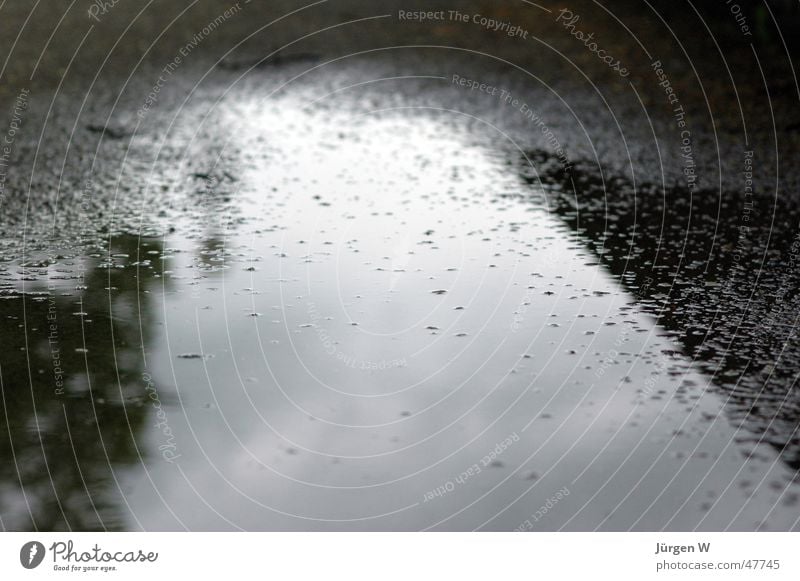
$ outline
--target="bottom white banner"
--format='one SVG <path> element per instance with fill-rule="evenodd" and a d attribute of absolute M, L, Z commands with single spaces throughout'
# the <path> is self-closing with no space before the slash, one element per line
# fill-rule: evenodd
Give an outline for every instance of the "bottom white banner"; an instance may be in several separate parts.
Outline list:
<path fill-rule="evenodd" d="M 194 574 L 203 576 L 224 575 L 231 579 L 272 578 L 284 580 L 324 578 L 355 580 L 459 579 L 536 579 L 577 578 L 581 575 L 619 580 L 684 578 L 713 579 L 800 579 L 797 554 L 798 536 L 794 533 L 360 533 L 0 533 L 0 578 L 17 580 L 49 578 L 94 579 L 166 579 Z"/>

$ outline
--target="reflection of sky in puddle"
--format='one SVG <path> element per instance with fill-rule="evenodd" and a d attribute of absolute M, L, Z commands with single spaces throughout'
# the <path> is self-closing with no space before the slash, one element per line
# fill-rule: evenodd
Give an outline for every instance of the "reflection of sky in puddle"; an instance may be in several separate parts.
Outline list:
<path fill-rule="evenodd" d="M 458 123 L 419 112 L 390 112 L 353 120 L 245 105 L 231 115 L 248 120 L 235 195 L 241 220 L 234 231 L 217 230 L 188 219 L 176 225 L 170 269 L 174 288 L 163 293 L 165 333 L 149 361 L 158 385 L 175 387 L 180 405 L 169 408 L 168 416 L 181 456 L 177 463 L 155 462 L 150 471 L 155 486 L 141 479 L 128 497 L 133 512 L 145 528 L 341 529 L 352 528 L 514 528 L 520 525 L 562 487 L 571 491 L 563 506 L 536 528 L 659 527 L 695 527 L 699 507 L 712 493 L 723 498 L 709 511 L 709 527 L 730 521 L 730 507 L 743 504 L 744 490 L 722 490 L 743 465 L 725 424 L 699 420 L 719 413 L 715 402 L 694 397 L 705 384 L 687 365 L 662 353 L 670 348 L 616 286 L 514 173 L 459 132 Z M 705 459 L 684 465 L 699 441 Z M 741 517 L 764 513 L 763 507 L 752 502 Z M 695 381 L 696 387 L 681 386 L 681 374 Z"/>

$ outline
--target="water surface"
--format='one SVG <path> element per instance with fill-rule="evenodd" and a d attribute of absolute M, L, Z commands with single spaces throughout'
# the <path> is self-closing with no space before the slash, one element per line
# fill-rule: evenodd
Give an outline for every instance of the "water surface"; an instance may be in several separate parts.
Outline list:
<path fill-rule="evenodd" d="M 4 268 L 3 395 L 9 436 L 0 489 L 5 529 L 405 530 L 786 529 L 797 527 L 796 498 L 789 467 L 769 447 L 753 447 L 727 419 L 711 378 L 676 337 L 659 327 L 642 286 L 622 284 L 585 229 L 571 226 L 564 185 L 541 170 L 542 160 L 524 156 L 499 130 L 457 113 L 433 107 L 375 107 L 368 114 L 342 110 L 296 98 L 254 99 L 244 91 L 231 91 L 207 118 L 179 114 L 158 140 L 145 132 L 131 134 L 119 178 L 135 196 L 115 196 L 119 219 L 92 248 L 9 251 Z M 152 211 L 158 197 L 168 196 L 170 207 Z"/>

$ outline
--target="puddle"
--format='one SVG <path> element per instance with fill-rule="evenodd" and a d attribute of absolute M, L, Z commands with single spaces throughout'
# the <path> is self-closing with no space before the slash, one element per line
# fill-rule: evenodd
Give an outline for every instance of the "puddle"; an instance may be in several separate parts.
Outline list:
<path fill-rule="evenodd" d="M 797 498 L 790 472 L 769 449 L 742 445 L 703 366 L 693 362 L 679 338 L 662 331 L 636 291 L 637 281 L 620 286 L 615 268 L 592 251 L 593 230 L 571 228 L 553 180 L 524 179 L 514 168 L 500 135 L 454 114 L 421 109 L 338 115 L 321 108 L 302 110 L 286 99 L 263 103 L 238 95 L 205 128 L 187 124 L 169 129 L 185 137 L 195 131 L 215 134 L 216 160 L 170 159 L 149 166 L 151 188 L 161 188 L 164 175 L 176 175 L 186 192 L 143 237 L 114 234 L 105 248 L 71 257 L 37 257 L 28 267 L 9 259 L 2 297 L 6 420 L 15 446 L 1 440 L 7 458 L 0 483 L 4 527 L 45 529 L 466 530 L 787 529 L 798 525 L 781 507 Z"/>

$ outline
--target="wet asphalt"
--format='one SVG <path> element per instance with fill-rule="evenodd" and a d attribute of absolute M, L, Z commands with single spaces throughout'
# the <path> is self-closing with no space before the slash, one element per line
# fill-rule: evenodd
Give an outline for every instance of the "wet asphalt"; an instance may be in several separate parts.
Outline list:
<path fill-rule="evenodd" d="M 0 6 L 3 121 L 0 275 L 3 410 L 0 524 L 7 530 L 221 530 L 796 530 L 800 524 L 797 306 L 798 221 L 796 131 L 800 121 L 792 35 L 798 16 L 789 8 L 746 12 L 743 21 L 712 2 L 691 8 L 623 3 L 612 11 L 597 4 L 431 3 L 444 14 L 421 23 L 399 17 L 404 3 L 155 3 L 136 5 L 121 1 L 103 11 L 89 4 L 17 2 Z M 598 44 L 627 69 L 624 77 L 571 33 L 593 32 Z M 487 27 L 489 20 L 518 27 L 513 36 Z"/>

